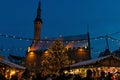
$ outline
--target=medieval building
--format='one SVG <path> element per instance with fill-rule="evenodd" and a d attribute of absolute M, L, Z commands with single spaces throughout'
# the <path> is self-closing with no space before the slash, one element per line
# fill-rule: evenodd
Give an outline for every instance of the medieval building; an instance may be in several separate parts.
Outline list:
<path fill-rule="evenodd" d="M 28 48 L 28 50 L 26 54 L 26 67 L 27 67 L 32 71 L 38 71 L 40 66 L 41 57 L 49 47 L 56 39 L 59 39 L 57 38 L 41 39 L 40 37 L 42 25 L 41 12 L 40 1 L 38 4 L 37 13 L 36 17 L 34 21 L 34 38 L 32 43 Z M 67 52 L 70 60 L 71 60 L 71 64 L 74 63 L 75 63 L 86 60 L 91 59 L 90 48 L 90 40 L 89 33 L 85 33 L 87 34 L 76 35 L 70 36 L 66 36 L 60 37 L 58 38 L 62 39 L 63 42 Z"/>

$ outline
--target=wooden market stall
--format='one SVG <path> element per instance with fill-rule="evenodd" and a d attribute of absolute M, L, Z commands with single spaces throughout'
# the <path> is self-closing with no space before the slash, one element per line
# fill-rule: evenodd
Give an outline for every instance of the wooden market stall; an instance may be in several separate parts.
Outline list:
<path fill-rule="evenodd" d="M 22 73 L 26 68 L 22 66 L 11 62 L 4 59 L 1 59 L 0 57 L 0 74 L 4 75 L 7 79 L 10 79 L 12 75 L 17 74 L 19 77 Z"/>
<path fill-rule="evenodd" d="M 114 74 L 118 76 L 119 75 L 120 77 L 120 58 L 117 57 L 112 55 L 109 55 L 95 59 L 90 60 L 81 62 L 79 62 L 70 66 L 70 69 L 72 73 L 77 74 L 75 73 L 80 74 L 83 76 L 87 75 L 85 74 L 87 69 L 91 69 L 93 72 L 93 76 L 96 77 L 100 76 L 100 72 L 103 71 L 107 73 L 109 72 Z"/>
<path fill-rule="evenodd" d="M 112 55 L 107 55 L 109 56 L 102 57 L 95 59 L 85 61 L 81 62 L 79 62 L 70 66 L 71 68 L 84 67 L 100 67 L 104 66 L 109 67 L 120 67 L 120 58 L 117 57 Z"/>

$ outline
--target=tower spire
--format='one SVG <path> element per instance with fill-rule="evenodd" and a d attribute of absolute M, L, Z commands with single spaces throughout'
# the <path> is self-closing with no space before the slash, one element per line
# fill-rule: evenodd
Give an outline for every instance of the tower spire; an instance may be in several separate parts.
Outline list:
<path fill-rule="evenodd" d="M 39 41 L 40 39 L 41 30 L 42 24 L 41 13 L 41 9 L 40 5 L 41 5 L 39 0 L 38 4 L 37 13 L 36 17 L 34 21 L 34 40 Z"/>
<path fill-rule="evenodd" d="M 35 18 L 34 22 L 39 21 L 42 23 L 41 14 L 41 4 L 40 0 L 39 0 L 38 5 L 36 18 Z"/>
<path fill-rule="evenodd" d="M 41 13 L 40 4 L 40 0 L 38 3 L 37 14 L 37 18 L 40 18 L 41 17 Z"/>

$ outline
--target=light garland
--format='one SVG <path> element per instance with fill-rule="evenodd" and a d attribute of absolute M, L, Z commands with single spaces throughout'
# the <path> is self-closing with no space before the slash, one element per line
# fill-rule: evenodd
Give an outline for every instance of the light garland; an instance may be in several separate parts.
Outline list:
<path fill-rule="evenodd" d="M 34 39 L 29 38 L 25 38 L 14 36 L 12 36 L 4 34 L 0 34 L 1 37 L 9 38 L 21 40 L 24 40 L 29 41 Z"/>
<path fill-rule="evenodd" d="M 12 35 L 0 34 L 0 37 L 5 37 L 5 38 L 12 38 L 12 39 L 25 40 L 25 41 L 35 41 L 34 39 L 31 38 L 23 38 L 23 37 L 18 37 L 18 36 L 11 36 Z M 40 40 L 41 43 L 42 41 L 55 41 L 56 39 L 49 39 L 46 36 L 45 39 Z M 76 41 L 76 40 L 73 40 L 71 39 L 71 40 L 66 40 L 66 41 Z M 87 41 L 86 39 L 83 39 L 83 41 Z M 60 36 L 60 39 L 62 36 Z M 78 40 L 77 40 L 78 41 Z"/>
<path fill-rule="evenodd" d="M 15 48 L 17 49 L 9 48 L 8 49 L 6 48 L 1 49 L 0 47 L 0 52 L 7 51 L 27 51 L 27 48 Z"/>
<path fill-rule="evenodd" d="M 32 41 L 34 42 L 35 40 L 31 38 L 26 38 L 15 36 L 8 35 L 4 34 L 0 34 L 0 37 L 10 38 L 19 40 Z M 107 36 L 99 36 L 94 38 L 90 38 L 90 40 L 99 40 L 106 39 L 107 38 L 112 40 L 113 41 L 118 43 L 119 44 L 120 44 L 120 40 L 118 39 L 116 39 L 110 36 L 106 35 Z M 65 42 L 66 44 L 70 42 L 75 43 L 77 42 L 78 43 L 87 41 L 89 41 L 85 39 L 81 40 L 74 40 L 70 39 L 72 40 L 66 40 L 62 42 Z M 38 41 L 41 43 L 46 42 L 46 44 L 51 43 L 49 42 L 57 40 L 55 39 L 51 39 L 45 38 L 45 39 Z M 0 53 L 2 51 L 17 50 L 27 50 L 27 48 L 19 48 L 17 49 L 0 49 Z M 60 37 L 62 37 L 61 35 Z"/>
<path fill-rule="evenodd" d="M 0 37 L 10 38 L 15 39 L 28 41 L 36 41 L 34 39 L 30 38 L 26 38 L 15 36 L 8 35 L 4 34 L 0 34 Z M 90 38 L 90 40 L 95 40 L 104 39 L 106 37 L 104 36 L 98 36 L 100 37 Z M 41 40 L 40 41 L 40 42 L 45 41 L 55 41 L 55 39 L 49 39 L 45 37 L 45 39 Z M 69 41 L 76 42 L 74 41 L 80 42 L 82 40 L 74 40 L 70 39 L 72 40 L 66 40 L 64 41 Z M 82 41 L 89 41 L 87 39 L 83 39 Z M 61 35 L 60 38 L 62 37 Z"/>

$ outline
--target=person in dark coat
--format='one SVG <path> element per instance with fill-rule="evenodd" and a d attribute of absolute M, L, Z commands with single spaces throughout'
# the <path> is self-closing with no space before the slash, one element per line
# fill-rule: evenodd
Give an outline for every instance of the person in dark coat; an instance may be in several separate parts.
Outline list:
<path fill-rule="evenodd" d="M 0 80 L 7 80 L 4 75 L 3 76 L 0 72 Z"/>
<path fill-rule="evenodd" d="M 89 69 L 88 68 L 86 75 L 87 73 L 87 76 L 81 80 L 94 80 L 94 78 L 92 76 L 92 71 Z"/>
<path fill-rule="evenodd" d="M 21 78 L 21 80 L 29 80 L 30 76 L 30 73 L 28 69 L 25 69 L 25 70 L 22 75 Z"/>
<path fill-rule="evenodd" d="M 10 80 L 18 80 L 18 76 L 15 74 L 13 75 L 12 76 Z"/>
<path fill-rule="evenodd" d="M 113 76 L 109 71 L 108 74 L 106 78 L 108 79 L 106 80 L 112 80 L 112 76 Z"/>
<path fill-rule="evenodd" d="M 97 80 L 107 80 L 105 76 L 105 72 L 103 71 L 101 71 L 101 75 L 99 79 Z"/>

